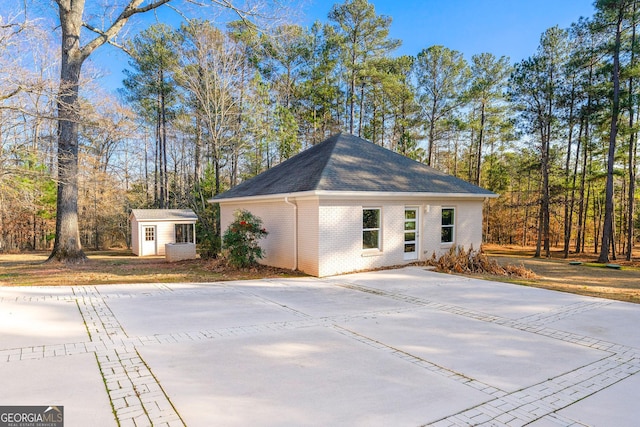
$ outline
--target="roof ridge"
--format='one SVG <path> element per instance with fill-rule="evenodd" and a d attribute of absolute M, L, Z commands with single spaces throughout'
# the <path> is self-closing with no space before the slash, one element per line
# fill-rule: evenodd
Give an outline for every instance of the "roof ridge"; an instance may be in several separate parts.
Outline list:
<path fill-rule="evenodd" d="M 331 136 L 331 137 L 324 141 L 325 143 L 330 141 L 334 144 L 329 152 L 329 155 L 324 158 L 324 165 L 322 165 L 321 172 L 318 176 L 316 181 L 313 185 L 313 188 L 317 190 L 319 189 L 321 185 L 323 180 L 327 179 L 328 173 L 329 175 L 328 166 L 333 158 L 333 153 L 335 150 L 338 143 L 344 135 L 351 135 L 349 134 L 345 134 L 342 132 L 338 132 L 338 133 Z"/>

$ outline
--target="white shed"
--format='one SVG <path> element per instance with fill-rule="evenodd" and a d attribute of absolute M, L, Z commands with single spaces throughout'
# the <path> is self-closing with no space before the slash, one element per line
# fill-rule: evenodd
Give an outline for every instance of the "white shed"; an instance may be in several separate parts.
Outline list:
<path fill-rule="evenodd" d="M 325 276 L 360 270 L 403 264 L 427 259 L 434 253 L 441 255 L 453 246 L 479 249 L 482 242 L 483 203 L 486 198 L 498 197 L 494 193 L 439 171 L 355 136 L 338 134 L 224 193 L 209 200 L 220 204 L 222 230 L 226 229 L 233 219 L 233 211 L 244 208 L 262 219 L 269 235 L 260 243 L 266 254 L 261 263 L 277 267 L 297 269 L 315 276 Z"/>
<path fill-rule="evenodd" d="M 132 251 L 135 255 L 142 256 L 165 255 L 165 245 L 175 243 L 186 243 L 195 245 L 195 224 L 197 220 L 197 215 L 190 209 L 133 209 L 130 216 L 132 239 Z"/>

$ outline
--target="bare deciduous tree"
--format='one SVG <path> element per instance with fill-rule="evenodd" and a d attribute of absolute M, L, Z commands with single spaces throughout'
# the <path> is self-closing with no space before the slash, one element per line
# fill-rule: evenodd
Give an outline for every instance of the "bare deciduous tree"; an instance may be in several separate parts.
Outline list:
<path fill-rule="evenodd" d="M 84 20 L 86 0 L 55 0 L 58 9 L 61 32 L 61 55 L 60 82 L 57 101 L 58 117 L 58 189 L 56 231 L 56 239 L 49 261 L 82 262 L 87 259 L 80 245 L 78 222 L 78 132 L 80 79 L 83 64 L 97 48 L 107 43 L 116 44 L 114 40 L 133 16 L 154 10 L 170 2 L 172 0 L 158 0 L 146 2 L 142 0 L 129 0 L 112 10 L 116 10 L 116 17 L 103 29 Z M 232 9 L 242 16 L 247 14 L 236 8 L 230 0 L 211 0 L 212 4 Z M 83 27 L 90 30 L 95 36 L 84 45 L 81 40 Z"/>

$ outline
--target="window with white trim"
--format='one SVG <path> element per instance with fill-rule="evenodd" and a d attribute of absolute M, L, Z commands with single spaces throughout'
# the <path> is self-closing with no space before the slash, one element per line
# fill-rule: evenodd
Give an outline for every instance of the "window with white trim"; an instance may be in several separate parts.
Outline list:
<path fill-rule="evenodd" d="M 175 224 L 175 243 L 194 243 L 193 224 Z"/>
<path fill-rule="evenodd" d="M 381 246 L 380 242 L 381 238 L 381 208 L 363 208 L 363 219 L 362 246 L 363 250 L 376 249 L 380 250 Z"/>
<path fill-rule="evenodd" d="M 442 208 L 441 221 L 441 243 L 453 243 L 455 239 L 455 208 Z"/>

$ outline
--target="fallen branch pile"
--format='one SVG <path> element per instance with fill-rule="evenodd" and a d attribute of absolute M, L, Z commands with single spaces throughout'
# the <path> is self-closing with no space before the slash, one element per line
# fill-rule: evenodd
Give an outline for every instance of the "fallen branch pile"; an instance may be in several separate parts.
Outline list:
<path fill-rule="evenodd" d="M 500 276 L 531 278 L 537 278 L 537 274 L 521 265 L 518 266 L 510 264 L 502 266 L 496 261 L 491 259 L 486 255 L 480 251 L 474 251 L 472 247 L 468 252 L 462 247 L 452 247 L 448 252 L 437 259 L 435 251 L 430 260 L 425 261 L 427 265 L 435 267 L 437 271 L 449 273 L 455 273 L 462 274 L 466 273 L 483 274 L 488 274 Z"/>

